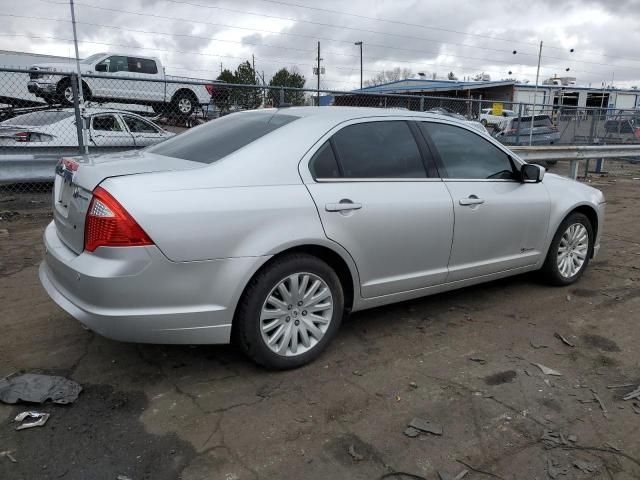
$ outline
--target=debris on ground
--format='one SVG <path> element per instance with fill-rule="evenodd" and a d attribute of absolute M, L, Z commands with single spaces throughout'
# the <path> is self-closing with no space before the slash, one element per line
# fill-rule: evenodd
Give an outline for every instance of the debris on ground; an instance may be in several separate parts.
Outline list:
<path fill-rule="evenodd" d="M 116 480 L 132 480 L 131 478 L 125 475 L 118 475 L 116 478 Z"/>
<path fill-rule="evenodd" d="M 76 382 L 60 376 L 56 376 L 37 374 L 23 374 L 19 375 L 12 375 L 0 380 L 0 401 L 10 404 L 14 404 L 20 401 L 38 403 L 43 403 L 50 399 L 53 403 L 62 404 L 69 404 L 75 401 L 82 390 L 82 386 Z"/>
<path fill-rule="evenodd" d="M 626 388 L 635 386 L 635 384 L 633 383 L 628 383 L 626 384 L 621 384 L 607 385 L 607 389 L 613 389 Z"/>
<path fill-rule="evenodd" d="M 584 473 L 593 473 L 598 471 L 598 465 L 596 464 L 580 460 L 574 460 L 573 462 L 573 466 L 578 469 L 582 471 Z"/>
<path fill-rule="evenodd" d="M 405 430 L 405 435 L 412 436 L 407 434 L 407 431 L 409 428 L 417 430 L 420 433 L 430 433 L 439 436 L 443 434 L 443 427 L 440 425 L 418 417 L 414 417 L 408 425 L 407 430 Z"/>
<path fill-rule="evenodd" d="M 538 341 L 533 339 L 530 339 L 529 342 L 532 348 L 537 349 L 546 348 L 549 346 Z"/>
<path fill-rule="evenodd" d="M 405 436 L 412 438 L 414 438 L 420 435 L 421 431 L 417 429 L 412 427 L 407 427 L 403 432 Z"/>
<path fill-rule="evenodd" d="M 632 391 L 626 394 L 622 399 L 626 401 L 629 400 L 637 398 L 640 398 L 640 385 L 639 387 Z"/>
<path fill-rule="evenodd" d="M 363 373 L 357 370 L 355 370 L 351 373 L 355 376 L 363 376 Z"/>
<path fill-rule="evenodd" d="M 487 362 L 484 358 L 476 357 L 470 357 L 469 359 L 470 361 L 478 363 L 482 365 L 486 364 Z"/>
<path fill-rule="evenodd" d="M 6 229 L 0 229 L 0 238 L 8 237 L 9 235 L 9 231 Z"/>
<path fill-rule="evenodd" d="M 632 404 L 632 408 L 635 413 L 640 415 L 640 402 L 633 402 Z"/>
<path fill-rule="evenodd" d="M 453 476 L 447 473 L 440 471 L 437 472 L 440 480 L 460 480 L 466 476 L 469 472 L 469 470 L 465 469 L 455 476 Z"/>
<path fill-rule="evenodd" d="M 568 441 L 574 443 L 578 442 L 577 441 L 577 436 L 575 435 L 568 435 L 567 438 Z"/>
<path fill-rule="evenodd" d="M 554 336 L 557 338 L 562 342 L 568 346 L 573 347 L 575 347 L 575 344 L 569 341 L 567 338 L 560 334 L 556 332 L 555 331 Z"/>
<path fill-rule="evenodd" d="M 569 468 L 565 467 L 559 467 L 557 462 L 551 459 L 547 459 L 547 473 L 551 479 L 557 479 L 561 475 L 567 475 L 569 472 Z"/>
<path fill-rule="evenodd" d="M 34 411 L 26 411 L 17 415 L 14 419 L 14 421 L 20 424 L 16 426 L 15 430 L 21 430 L 35 427 L 44 426 L 50 417 L 49 413 L 38 412 Z M 23 421 L 28 418 L 37 419 L 28 423 Z"/>
<path fill-rule="evenodd" d="M 547 449 L 554 448 L 558 446 L 564 446 L 569 444 L 569 439 L 565 437 L 562 433 L 551 430 L 545 429 L 542 436 L 540 440 Z"/>
<path fill-rule="evenodd" d="M 608 411 L 602 400 L 594 389 L 591 389 L 592 395 L 593 393 L 594 398 L 599 405 L 602 410 L 605 417 L 607 416 L 608 412 Z"/>
<path fill-rule="evenodd" d="M 417 383 L 415 382 L 410 382 L 409 384 L 409 388 L 410 387 L 414 389 L 417 389 L 418 387 Z"/>
<path fill-rule="evenodd" d="M 532 362 L 532 365 L 536 366 L 541 370 L 543 374 L 547 375 L 558 376 L 562 376 L 562 373 L 538 363 L 536 363 Z"/>
<path fill-rule="evenodd" d="M 5 457 L 9 459 L 12 463 L 17 463 L 17 461 L 15 457 L 13 455 L 13 450 L 8 450 L 4 451 L 1 451 L 0 454 L 0 458 Z"/>
<path fill-rule="evenodd" d="M 348 448 L 348 452 L 351 457 L 356 461 L 362 461 L 365 457 L 359 453 L 355 450 L 355 447 L 352 443 Z"/>

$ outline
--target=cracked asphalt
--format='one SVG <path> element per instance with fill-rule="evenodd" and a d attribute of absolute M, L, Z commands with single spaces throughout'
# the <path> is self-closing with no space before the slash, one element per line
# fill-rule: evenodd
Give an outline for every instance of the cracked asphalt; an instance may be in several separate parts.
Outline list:
<path fill-rule="evenodd" d="M 467 479 L 640 479 L 640 403 L 621 400 L 633 387 L 607 388 L 619 384 L 640 384 L 640 212 L 637 207 L 640 189 L 640 167 L 610 163 L 610 175 L 591 178 L 591 183 L 604 191 L 608 201 L 602 252 L 577 285 L 556 289 L 540 284 L 532 274 L 355 314 L 344 323 L 336 340 L 316 363 L 293 371 L 272 373 L 254 366 L 232 346 L 162 346 L 118 343 L 89 333 L 50 300 L 38 283 L 37 266 L 42 255 L 41 232 L 50 219 L 47 194 L 29 197 L 0 191 L 0 228 L 9 232 L 0 239 L 0 377 L 20 370 L 68 376 L 85 387 L 74 405 L 0 405 L 0 479 L 154 479 L 377 479 L 394 472 L 406 472 L 419 477 L 388 476 L 384 478 L 452 478 L 467 468 Z M 12 418 L 29 408 L 52 414 L 45 427 L 15 432 Z M 442 425 L 443 434 L 409 438 L 402 433 L 414 416 Z M 559 371 L 563 376 L 544 375 L 535 362 Z M 540 441 L 546 430 L 556 441 Z M 574 347 L 564 344 L 554 333 L 564 336 Z"/>

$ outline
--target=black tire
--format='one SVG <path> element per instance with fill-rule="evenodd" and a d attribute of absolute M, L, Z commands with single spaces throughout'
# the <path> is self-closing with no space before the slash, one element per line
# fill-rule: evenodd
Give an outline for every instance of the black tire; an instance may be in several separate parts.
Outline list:
<path fill-rule="evenodd" d="M 543 266 L 540 271 L 542 279 L 549 284 L 559 286 L 566 286 L 574 283 L 580 278 L 587 267 L 590 259 L 593 253 L 594 237 L 593 228 L 588 218 L 583 213 L 574 212 L 567 216 L 560 225 L 557 230 L 552 241 Z M 585 228 L 588 234 L 588 243 L 587 254 L 583 264 L 580 268 L 573 276 L 567 277 L 562 275 L 558 266 L 557 256 L 559 247 L 562 237 L 569 227 L 575 224 L 582 224 Z"/>
<path fill-rule="evenodd" d="M 481 119 L 480 122 L 482 125 L 486 127 L 487 125 L 487 120 L 485 119 Z"/>
<path fill-rule="evenodd" d="M 168 109 L 168 105 L 164 103 L 154 103 L 153 105 L 152 103 L 152 108 L 155 113 L 160 115 L 166 113 Z"/>
<path fill-rule="evenodd" d="M 71 87 L 71 81 L 69 78 L 61 79 L 56 88 L 56 96 L 55 100 L 65 107 L 73 106 L 73 101 L 70 101 L 65 95 L 66 90 Z M 86 102 L 91 99 L 91 94 L 87 85 L 83 81 L 83 100 Z"/>
<path fill-rule="evenodd" d="M 41 97 L 49 106 L 53 105 L 57 102 L 55 96 L 51 95 L 47 94 L 49 95 L 42 95 L 42 97 Z"/>
<path fill-rule="evenodd" d="M 180 118 L 187 118 L 194 112 L 197 107 L 198 103 L 197 99 L 193 93 L 188 91 L 183 91 L 175 94 L 172 100 L 170 108 L 170 112 L 171 114 Z M 189 103 L 189 109 L 184 107 Z"/>
<path fill-rule="evenodd" d="M 239 302 L 234 320 L 233 331 L 234 339 L 245 353 L 255 362 L 267 368 L 280 370 L 296 368 L 313 361 L 320 355 L 338 331 L 344 313 L 344 295 L 340 281 L 336 273 L 328 264 L 316 257 L 302 253 L 295 253 L 274 259 L 259 271 L 248 284 Z M 275 287 L 284 279 L 290 275 L 303 272 L 313 274 L 323 280 L 329 288 L 333 301 L 333 308 L 331 320 L 324 334 L 318 342 L 305 352 L 294 356 L 285 356 L 272 351 L 266 344 L 261 332 L 260 315 L 265 301 Z"/>

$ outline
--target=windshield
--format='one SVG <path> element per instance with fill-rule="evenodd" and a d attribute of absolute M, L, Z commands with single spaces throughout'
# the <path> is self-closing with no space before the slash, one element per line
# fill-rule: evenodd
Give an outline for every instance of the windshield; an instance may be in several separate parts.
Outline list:
<path fill-rule="evenodd" d="M 295 116 L 276 113 L 272 114 L 262 111 L 231 114 L 195 128 L 157 145 L 149 149 L 149 152 L 170 157 L 210 164 L 226 156 L 271 132 L 299 118 Z"/>
<path fill-rule="evenodd" d="M 96 60 L 104 56 L 104 53 L 98 53 L 93 55 L 92 55 L 80 61 L 81 63 L 86 64 L 92 63 Z"/>
<path fill-rule="evenodd" d="M 74 112 L 64 111 L 46 111 L 42 112 L 34 112 L 18 116 L 5 121 L 0 125 L 7 125 L 11 126 L 15 125 L 30 126 L 40 126 L 52 124 L 73 116 Z"/>

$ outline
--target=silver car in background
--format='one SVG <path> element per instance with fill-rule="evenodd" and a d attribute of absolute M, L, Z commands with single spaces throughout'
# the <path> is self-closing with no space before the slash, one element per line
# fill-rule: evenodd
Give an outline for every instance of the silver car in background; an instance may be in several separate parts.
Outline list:
<path fill-rule="evenodd" d="M 79 147 L 74 108 L 64 108 L 41 111 L 36 111 L 16 116 L 0 123 L 0 147 L 23 148 L 25 152 L 32 152 L 45 147 Z M 166 131 L 147 119 L 131 112 L 102 108 L 88 108 L 83 111 L 88 133 L 89 147 L 119 147 L 138 148 L 153 145 L 172 137 L 174 133 Z"/>
<path fill-rule="evenodd" d="M 599 249 L 604 213 L 604 198 L 600 191 L 525 163 L 497 141 L 456 119 L 409 111 L 335 107 L 299 107 L 237 113 L 212 121 L 143 151 L 78 159 L 64 158 L 58 166 L 54 192 L 54 220 L 44 231 L 46 254 L 40 268 L 41 283 L 55 302 L 94 332 L 121 341 L 185 344 L 220 344 L 234 340 L 254 361 L 271 368 L 294 368 L 315 359 L 335 335 L 345 314 L 538 269 L 551 284 L 566 285 L 576 282 Z"/>

